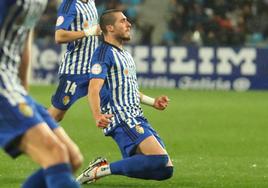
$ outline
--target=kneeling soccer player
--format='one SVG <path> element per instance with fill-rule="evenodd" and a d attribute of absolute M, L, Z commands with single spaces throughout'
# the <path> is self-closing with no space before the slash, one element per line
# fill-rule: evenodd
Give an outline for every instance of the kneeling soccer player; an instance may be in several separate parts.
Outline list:
<path fill-rule="evenodd" d="M 93 56 L 91 67 L 89 91 L 89 98 L 91 107 L 97 126 L 103 128 L 106 136 L 111 136 L 117 143 L 124 159 L 108 164 L 105 158 L 98 158 L 90 163 L 88 168 L 76 179 L 80 184 L 93 182 L 95 180 L 108 175 L 121 175 L 136 178 L 155 180 L 164 180 L 173 176 L 173 166 L 162 141 L 143 115 L 140 103 L 148 104 L 159 110 L 164 110 L 168 104 L 168 96 L 163 96 L 153 99 L 139 92 L 137 81 L 135 64 L 132 57 L 123 47 L 124 42 L 130 40 L 130 33 L 131 25 L 121 11 L 117 10 L 108 10 L 101 15 L 100 24 L 104 37 L 104 41 L 96 50 Z"/>

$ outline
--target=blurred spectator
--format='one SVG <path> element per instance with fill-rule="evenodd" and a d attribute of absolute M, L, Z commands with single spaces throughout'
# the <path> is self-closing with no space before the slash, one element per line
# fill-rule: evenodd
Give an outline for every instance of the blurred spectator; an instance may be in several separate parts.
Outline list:
<path fill-rule="evenodd" d="M 108 0 L 96 0 L 96 6 L 100 15 L 104 10 L 114 8 L 125 10 L 125 13 L 132 23 L 133 29 L 133 39 L 132 43 L 137 44 L 156 45 L 160 44 L 165 45 L 193 45 L 216 46 L 220 45 L 237 46 L 247 45 L 252 46 L 268 46 L 268 11 L 268 0 L 178 0 Z M 38 42 L 42 44 L 47 44 L 54 41 L 54 28 L 56 17 L 57 1 L 50 1 L 47 9 L 36 30 L 38 38 Z"/>
<path fill-rule="evenodd" d="M 57 12 L 58 2 L 56 1 L 49 1 L 49 2 L 46 9 L 37 26 L 35 30 L 37 38 L 36 40 L 39 44 L 40 45 L 44 46 L 51 43 L 54 43 L 54 39 L 55 25 L 57 17 Z"/>

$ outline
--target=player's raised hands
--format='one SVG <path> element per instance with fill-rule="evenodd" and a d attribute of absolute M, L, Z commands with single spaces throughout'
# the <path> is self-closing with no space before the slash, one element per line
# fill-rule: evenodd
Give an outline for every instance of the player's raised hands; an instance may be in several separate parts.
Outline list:
<path fill-rule="evenodd" d="M 169 98 L 166 96 L 158 96 L 160 97 L 156 97 L 154 103 L 153 107 L 159 110 L 163 110 L 167 107 L 169 102 Z"/>
<path fill-rule="evenodd" d="M 102 114 L 98 115 L 96 118 L 95 116 L 96 122 L 96 126 L 100 128 L 106 128 L 111 122 L 111 118 L 114 116 L 111 114 Z"/>

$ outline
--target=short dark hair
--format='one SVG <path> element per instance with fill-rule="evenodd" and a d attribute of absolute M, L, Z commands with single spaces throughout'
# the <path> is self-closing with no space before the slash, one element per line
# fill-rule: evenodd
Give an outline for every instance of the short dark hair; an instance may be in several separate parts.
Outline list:
<path fill-rule="evenodd" d="M 105 11 L 104 11 L 100 17 L 100 19 L 99 24 L 101 29 L 104 34 L 108 33 L 107 32 L 106 26 L 109 25 L 114 25 L 114 24 L 116 20 L 115 16 L 112 14 L 118 12 L 122 12 L 122 10 L 116 9 L 110 9 Z"/>

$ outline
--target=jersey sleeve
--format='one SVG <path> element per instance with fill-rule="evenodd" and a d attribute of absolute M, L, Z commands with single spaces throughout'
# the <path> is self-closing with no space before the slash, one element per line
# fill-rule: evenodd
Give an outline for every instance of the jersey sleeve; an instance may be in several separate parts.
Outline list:
<path fill-rule="evenodd" d="M 109 71 L 113 64 L 110 57 L 109 50 L 103 53 L 103 48 L 98 48 L 94 53 L 92 58 L 90 72 L 90 79 L 97 78 L 103 79 L 105 80 L 107 76 L 108 71 Z"/>
<path fill-rule="evenodd" d="M 56 28 L 54 29 L 58 30 L 61 29 L 68 30 L 68 29 L 72 23 L 75 18 L 77 14 L 75 2 L 75 0 L 64 0 L 60 6 L 58 10 L 58 15 L 56 24 Z"/>

